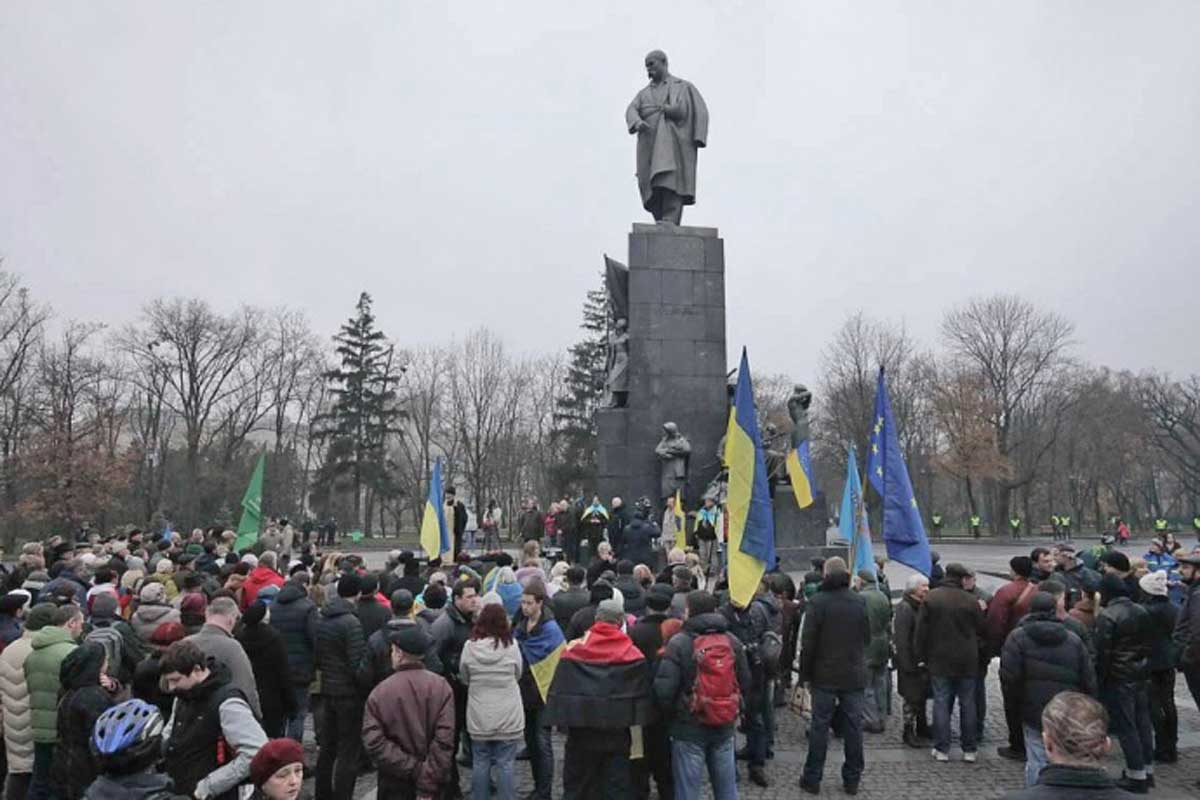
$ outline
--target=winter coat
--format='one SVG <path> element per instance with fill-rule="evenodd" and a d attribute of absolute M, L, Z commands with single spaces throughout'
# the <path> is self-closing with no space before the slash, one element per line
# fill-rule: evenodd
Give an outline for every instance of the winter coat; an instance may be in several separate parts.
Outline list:
<path fill-rule="evenodd" d="M 590 595 L 588 590 L 584 588 L 569 588 L 558 592 L 549 601 L 553 608 L 554 617 L 563 629 L 565 635 L 566 627 L 578 611 L 589 604 Z"/>
<path fill-rule="evenodd" d="M 443 614 L 431 625 L 432 647 L 442 666 L 444 677 L 453 682 L 459 682 L 459 662 L 462 650 L 471 633 L 471 624 L 451 601 L 446 606 Z"/>
<path fill-rule="evenodd" d="M 1097 679 L 1102 688 L 1124 683 L 1135 683 L 1149 678 L 1149 658 L 1151 646 L 1152 625 L 1149 613 L 1127 597 L 1118 597 L 1111 600 L 1098 614 L 1095 634 Z"/>
<path fill-rule="evenodd" d="M 160 663 L 160 654 L 155 652 L 140 663 L 135 670 L 131 688 L 133 697 L 156 706 L 160 711 L 165 719 L 170 716 L 173 697 L 162 690 L 160 683 L 161 674 Z"/>
<path fill-rule="evenodd" d="M 588 566 L 586 572 L 587 585 L 592 588 L 606 570 L 616 574 L 616 557 L 611 560 L 602 559 L 596 556 Z"/>
<path fill-rule="evenodd" d="M 383 627 L 370 636 L 366 644 L 366 653 L 359 670 L 359 686 L 364 693 L 368 693 L 394 672 L 392 664 L 392 650 L 390 637 L 398 629 L 408 625 L 422 626 L 429 635 L 429 625 L 423 618 L 413 618 L 393 618 Z M 423 661 L 425 668 L 436 674 L 440 674 L 441 664 L 431 647 L 427 652 Z"/>
<path fill-rule="evenodd" d="M 1041 771 L 1035 785 L 1005 794 L 1003 800 L 1123 800 L 1134 796 L 1116 786 L 1114 779 L 1102 768 L 1084 767 L 1050 764 Z"/>
<path fill-rule="evenodd" d="M 826 689 L 852 690 L 863 689 L 867 685 L 866 650 L 871 638 L 869 618 L 865 600 L 849 589 L 850 576 L 846 573 L 835 573 L 824 578 L 819 592 L 809 600 L 801 631 L 799 681 Z"/>
<path fill-rule="evenodd" d="M 57 739 L 57 709 L 61 687 L 59 678 L 62 662 L 78 645 L 67 630 L 59 626 L 48 626 L 36 632 L 31 641 L 33 650 L 23 664 L 25 677 L 29 692 L 33 738 L 34 743 L 55 743 Z"/>
<path fill-rule="evenodd" d="M 641 564 L 652 566 L 655 562 L 652 540 L 658 536 L 658 530 L 654 525 L 639 515 L 635 515 L 630 523 L 623 529 L 619 559 L 631 561 L 634 565 Z"/>
<path fill-rule="evenodd" d="M 316 667 L 320 674 L 320 694 L 327 696 L 354 697 L 358 695 L 357 673 L 365 656 L 366 648 L 361 624 L 350 602 L 343 598 L 337 597 L 328 602 L 322 610 L 316 633 L 315 660 Z"/>
<path fill-rule="evenodd" d="M 931 677 L 973 677 L 979 674 L 980 658 L 980 644 L 986 628 L 985 617 L 976 598 L 961 588 L 961 584 L 955 579 L 946 577 L 938 588 L 930 591 L 918 611 L 916 633 L 918 659 L 925 662 Z"/>
<path fill-rule="evenodd" d="M 196 644 L 203 653 L 228 669 L 230 684 L 241 692 L 257 718 L 262 720 L 262 710 L 253 668 L 245 651 L 237 640 L 221 628 L 211 624 L 205 623 L 199 632 L 185 638 Z"/>
<path fill-rule="evenodd" d="M 14 774 L 32 773 L 33 753 L 33 736 L 29 690 L 24 671 L 24 663 L 32 651 L 32 639 L 36 632 L 27 629 L 20 638 L 6 647 L 0 655 L 0 697 L 3 703 L 3 723 L 8 772 Z"/>
<path fill-rule="evenodd" d="M 886 667 L 890 654 L 893 611 L 890 599 L 880 590 L 865 587 L 858 593 L 865 600 L 870 626 L 870 640 L 866 652 L 866 663 L 868 668 L 876 670 Z"/>
<path fill-rule="evenodd" d="M 455 742 L 455 709 L 453 692 L 445 679 L 429 672 L 419 665 L 405 664 L 371 692 L 366 702 L 363 715 L 362 736 L 366 751 L 378 769 L 381 787 L 389 780 L 415 783 L 418 795 L 440 796 L 450 778 Z"/>
<path fill-rule="evenodd" d="M 10 614 L 0 614 L 0 652 L 10 643 L 20 638 L 23 630 L 22 621 Z"/>
<path fill-rule="evenodd" d="M 122 641 L 120 665 L 109 664 L 107 668 L 108 674 L 115 677 L 124 684 L 128 684 L 132 679 L 136 665 L 144 659 L 150 647 L 147 641 L 126 621 L 112 614 L 104 615 L 94 614 L 91 619 L 89 633 L 98 629 L 111 628 L 119 634 Z"/>
<path fill-rule="evenodd" d="M 607 538 L 613 549 L 614 553 L 621 554 L 624 540 L 624 532 L 630 521 L 630 517 L 624 505 L 612 509 L 606 528 Z"/>
<path fill-rule="evenodd" d="M 166 603 L 153 603 L 141 602 L 130 618 L 129 623 L 142 639 L 148 642 L 158 627 L 162 624 L 181 621 L 180 610 Z"/>
<path fill-rule="evenodd" d="M 269 624 L 281 634 L 286 648 L 290 678 L 293 685 L 306 686 L 312 682 L 315 674 L 315 646 L 319 612 L 304 588 L 292 582 L 287 582 L 277 595 L 271 607 Z"/>
<path fill-rule="evenodd" d="M 252 625 L 244 625 L 237 639 L 250 661 L 256 685 L 259 689 L 263 727 L 269 736 L 282 736 L 285 720 L 297 710 L 291 682 L 281 679 L 288 674 L 287 652 L 282 636 L 268 624 L 260 623 Z"/>
<path fill-rule="evenodd" d="M 169 776 L 153 772 L 139 772 L 126 775 L 101 775 L 88 788 L 84 795 L 84 800 L 189 800 L 183 796 L 174 792 L 173 783 Z"/>
<path fill-rule="evenodd" d="M 1177 618 L 1173 640 L 1178 658 L 1178 665 L 1182 668 L 1200 669 L 1200 579 L 1190 585 Z"/>
<path fill-rule="evenodd" d="M 624 602 L 624 609 L 626 613 L 632 614 L 636 617 L 642 616 L 646 609 L 646 600 L 645 591 L 632 575 L 618 575 L 614 588 L 621 592 Z"/>
<path fill-rule="evenodd" d="M 691 699 L 696 678 L 694 643 L 699 636 L 711 634 L 727 634 L 736 659 L 734 667 L 739 687 L 743 696 L 750 691 L 754 681 L 742 642 L 729 633 L 728 619 L 720 613 L 704 613 L 688 619 L 679 634 L 674 636 L 666 643 L 662 657 L 655 671 L 652 685 L 654 701 L 658 711 L 668 720 L 670 736 L 681 741 L 702 742 L 713 737 L 722 739 L 733 736 L 734 724 L 718 727 L 708 726 L 697 720 L 691 709 Z"/>
<path fill-rule="evenodd" d="M 523 671 L 523 661 L 519 646 L 514 642 L 498 644 L 491 638 L 468 640 L 462 650 L 459 669 L 460 681 L 468 687 L 467 728 L 472 738 L 483 741 L 520 739 L 524 731 L 524 712 L 518 683 Z"/>
<path fill-rule="evenodd" d="M 89 746 L 92 730 L 98 717 L 114 703 L 114 697 L 100 685 L 101 668 L 105 657 L 105 650 L 100 644 L 88 643 L 72 651 L 62 662 L 60 678 L 63 692 L 57 711 L 58 744 L 54 757 L 54 776 L 60 779 L 63 800 L 79 800 L 98 773 L 98 768 Z"/>
<path fill-rule="evenodd" d="M 86 607 L 88 584 L 77 576 L 69 568 L 61 571 L 58 576 L 49 581 L 43 586 L 34 602 L 38 602 L 38 598 L 51 598 L 60 587 L 68 587 L 74 592 L 76 604 L 82 608 Z"/>
<path fill-rule="evenodd" d="M 1035 584 L 1024 578 L 1019 577 L 1002 586 L 995 594 L 988 606 L 986 623 L 987 627 L 987 644 L 992 654 L 999 654 L 1008 636 L 1023 616 L 1027 613 L 1038 590 Z"/>
<path fill-rule="evenodd" d="M 742 695 L 756 705 L 761 702 L 761 694 L 766 684 L 766 670 L 759 654 L 759 649 L 770 626 L 767 610 L 757 601 L 753 601 L 746 609 L 739 609 L 727 602 L 719 608 L 718 612 L 726 619 L 728 632 L 737 638 L 744 648 L 751 676 L 753 682 L 741 686 Z"/>
<path fill-rule="evenodd" d="M 256 602 L 259 592 L 263 589 L 270 586 L 281 587 L 285 584 L 284 578 L 277 571 L 265 566 L 257 566 L 250 573 L 242 585 L 242 593 L 241 602 L 243 610 Z"/>
<path fill-rule="evenodd" d="M 1173 670 L 1177 662 L 1177 656 L 1172 639 L 1179 611 L 1167 596 L 1149 596 L 1141 603 L 1149 614 L 1151 622 L 1150 641 L 1149 668 L 1151 673 Z"/>
<path fill-rule="evenodd" d="M 381 606 L 374 596 L 368 597 L 364 596 L 359 599 L 355 605 L 354 611 L 360 622 L 364 641 L 381 628 L 392 618 L 390 607 Z"/>
<path fill-rule="evenodd" d="M 544 518 L 540 510 L 533 508 L 522 512 L 519 517 L 518 522 L 518 529 L 523 541 L 536 540 L 542 539 L 544 531 Z"/>
<path fill-rule="evenodd" d="M 906 702 L 920 706 L 929 695 L 929 679 L 928 670 L 922 666 L 917 651 L 915 635 L 916 631 L 916 622 L 920 603 L 910 595 L 906 594 L 896 606 L 894 615 L 893 642 L 893 660 L 897 673 L 897 691 Z"/>
<path fill-rule="evenodd" d="M 1051 612 L 1028 614 L 1007 639 L 1002 649 L 1000 664 L 1000 679 L 1005 691 L 1005 698 L 1019 704 L 1023 723 L 1040 731 L 1042 710 L 1061 691 L 1075 691 L 1094 696 L 1098 690 L 1091 658 L 1082 640 Z"/>

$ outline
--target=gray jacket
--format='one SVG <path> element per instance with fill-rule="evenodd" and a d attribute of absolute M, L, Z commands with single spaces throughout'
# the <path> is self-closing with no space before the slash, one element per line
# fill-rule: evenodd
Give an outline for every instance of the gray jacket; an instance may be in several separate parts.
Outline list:
<path fill-rule="evenodd" d="M 221 735 L 234 753 L 234 758 L 207 775 L 196 784 L 196 794 L 208 797 L 218 796 L 249 780 L 250 774 L 250 764 L 259 749 L 267 743 L 267 737 L 256 716 L 242 699 L 236 697 L 225 700 L 219 707 Z M 162 736 L 164 749 L 172 733 L 175 714 L 172 714 L 165 727 Z"/>
<path fill-rule="evenodd" d="M 256 718 L 261 719 L 262 715 L 260 701 L 251 663 L 240 643 L 229 634 L 219 627 L 206 622 L 199 632 L 185 638 L 196 644 L 204 654 L 213 658 L 219 663 L 223 664 L 230 672 L 230 683 L 244 693 Z"/>

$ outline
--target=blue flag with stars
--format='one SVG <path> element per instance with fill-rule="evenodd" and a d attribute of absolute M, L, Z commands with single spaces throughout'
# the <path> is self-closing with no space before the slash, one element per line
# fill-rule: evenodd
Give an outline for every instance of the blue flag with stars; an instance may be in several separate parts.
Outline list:
<path fill-rule="evenodd" d="M 886 385 L 884 370 L 881 366 L 879 373 L 874 415 L 871 428 L 867 473 L 869 482 L 883 500 L 882 535 L 889 558 L 904 564 L 928 576 L 931 571 L 931 555 L 920 512 L 898 440 L 898 435 Z"/>

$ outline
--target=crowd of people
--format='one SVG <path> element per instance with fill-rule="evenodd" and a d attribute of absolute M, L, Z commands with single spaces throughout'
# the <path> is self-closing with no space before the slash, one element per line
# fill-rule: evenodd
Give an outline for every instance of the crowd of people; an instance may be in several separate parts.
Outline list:
<path fill-rule="evenodd" d="M 831 736 L 843 741 L 842 790 L 856 795 L 865 771 L 864 737 L 884 732 L 891 718 L 894 670 L 904 744 L 929 751 L 934 764 L 952 759 L 952 709 L 958 708 L 961 760 L 976 762 L 987 712 L 986 675 L 997 659 L 1008 738 L 999 755 L 1024 763 L 1026 788 L 1012 797 L 1122 796 L 1154 789 L 1154 764 L 1177 760 L 1176 672 L 1200 700 L 1200 558 L 1157 536 L 1144 558 L 1132 560 L 1109 540 L 1082 552 L 1065 540 L 1011 559 L 1011 580 L 989 596 L 970 568 L 956 562 L 910 577 L 894 603 L 882 560 L 854 575 L 841 557 L 818 561 L 800 578 L 769 570 L 748 603 L 731 599 L 723 571 L 697 552 L 721 535 L 674 538 L 642 502 L 627 515 L 618 497 L 609 505 L 539 511 L 530 501 L 517 519 L 520 552 L 461 552 L 445 563 L 394 550 L 381 569 L 368 569 L 362 554 L 329 550 L 284 524 L 272 524 L 252 547 L 237 551 L 231 530 L 93 533 L 26 544 L 0 577 L 0 690 L 7 800 L 79 800 L 255 797 L 294 800 L 302 791 L 310 716 L 317 800 L 352 798 L 360 775 L 375 770 L 378 798 L 457 798 L 467 789 L 475 800 L 515 798 L 519 760 L 528 760 L 535 798 L 698 798 L 707 780 L 717 800 L 737 798 L 740 760 L 750 783 L 770 786 L 779 710 L 786 706 L 809 717 L 801 791 L 820 793 Z M 1102 769 L 1112 734 L 1120 744 L 1126 768 L 1116 780 Z M 555 748 L 561 740 L 562 774 L 556 778 Z"/>

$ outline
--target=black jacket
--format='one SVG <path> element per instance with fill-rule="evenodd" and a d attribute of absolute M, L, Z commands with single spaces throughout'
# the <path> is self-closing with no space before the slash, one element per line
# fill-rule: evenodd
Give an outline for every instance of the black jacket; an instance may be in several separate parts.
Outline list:
<path fill-rule="evenodd" d="M 755 600 L 745 609 L 737 609 L 728 601 L 720 607 L 719 612 L 726 620 L 728 627 L 728 632 L 737 637 L 744 647 L 752 678 L 752 685 L 742 686 L 744 695 L 757 695 L 765 686 L 766 674 L 764 666 L 758 654 L 763 638 L 769 627 L 769 620 L 767 612 L 760 603 Z"/>
<path fill-rule="evenodd" d="M 614 553 L 621 554 L 624 538 L 624 530 L 628 526 L 630 518 L 625 506 L 620 507 L 612 509 L 610 518 L 607 525 L 607 532 L 608 540 L 613 548 Z"/>
<path fill-rule="evenodd" d="M 824 578 L 820 591 L 809 600 L 801 632 L 799 680 L 820 688 L 846 690 L 864 689 L 867 684 L 866 648 L 870 640 L 870 627 L 866 605 L 863 598 L 849 589 L 850 577 L 848 573 L 837 573 Z"/>
<path fill-rule="evenodd" d="M 289 672 L 286 646 L 282 636 L 271 625 L 261 623 L 253 625 L 243 625 L 237 638 L 249 658 L 259 693 L 263 727 L 269 737 L 283 736 L 283 727 L 287 718 L 297 710 L 292 682 L 279 679 Z"/>
<path fill-rule="evenodd" d="M 162 690 L 160 683 L 161 674 L 160 665 L 160 654 L 155 652 L 138 664 L 135 670 L 131 688 L 133 697 L 154 705 L 159 709 L 164 719 L 170 718 L 173 696 Z"/>
<path fill-rule="evenodd" d="M 957 580 L 948 577 L 927 595 L 918 613 L 916 635 L 918 660 L 925 662 L 932 677 L 973 677 L 979 674 L 980 644 L 986 628 L 986 619 L 975 596 L 965 591 Z"/>
<path fill-rule="evenodd" d="M 1149 612 L 1125 596 L 1112 599 L 1097 615 L 1095 638 L 1097 679 L 1101 687 L 1142 681 L 1149 678 L 1149 661 L 1152 625 Z"/>
<path fill-rule="evenodd" d="M 594 586 L 604 572 L 609 571 L 616 573 L 616 559 L 610 560 L 604 560 L 597 557 L 592 560 L 587 569 L 587 584 L 589 587 Z"/>
<path fill-rule="evenodd" d="M 281 589 L 271 607 L 269 624 L 281 634 L 287 651 L 289 674 L 292 685 L 306 685 L 312 682 L 315 674 L 315 651 L 319 612 L 303 587 L 289 581 Z"/>
<path fill-rule="evenodd" d="M 343 598 L 337 597 L 328 602 L 322 610 L 316 633 L 315 664 L 320 673 L 320 694 L 327 696 L 355 697 L 358 693 L 357 674 L 366 650 L 361 624 L 354 612 L 352 604 Z"/>
<path fill-rule="evenodd" d="M 640 618 L 635 624 L 630 627 L 628 634 L 630 638 L 652 664 L 657 664 L 661 656 L 660 651 L 663 646 L 663 639 L 661 627 L 662 623 L 671 618 L 665 613 L 650 611 Z"/>
<path fill-rule="evenodd" d="M 431 626 L 432 648 L 440 663 L 443 676 L 453 682 L 458 682 L 459 663 L 463 647 L 470 635 L 472 622 L 466 619 L 451 600 L 447 604 L 443 613 Z"/>
<path fill-rule="evenodd" d="M 635 565 L 640 563 L 651 567 L 655 562 L 652 541 L 658 534 L 658 530 L 648 521 L 640 516 L 635 515 L 631 522 L 624 527 L 621 538 L 621 547 L 618 553 L 619 559 L 631 561 Z"/>
<path fill-rule="evenodd" d="M 368 597 L 360 597 L 356 605 L 355 612 L 361 624 L 364 639 L 369 639 L 371 635 L 384 626 L 392 617 L 390 610 L 379 603 L 378 599 L 373 594 Z"/>
<path fill-rule="evenodd" d="M 1189 585 L 1184 601 L 1177 618 L 1173 641 L 1178 659 L 1178 666 L 1183 667 L 1200 668 L 1200 580 Z"/>
<path fill-rule="evenodd" d="M 1019 703 L 1024 724 L 1040 731 L 1042 712 L 1047 703 L 1061 691 L 1075 691 L 1095 696 L 1097 690 L 1095 674 L 1089 653 L 1081 639 L 1067 628 L 1053 613 L 1031 613 L 1024 618 L 1006 639 L 1002 649 L 1000 664 L 1000 678 L 1005 691 L 1005 700 L 1012 699 Z"/>
<path fill-rule="evenodd" d="M 1167 596 L 1148 596 L 1141 602 L 1149 614 L 1151 620 L 1149 666 L 1150 672 L 1159 672 L 1174 669 L 1178 659 L 1172 640 L 1179 611 Z"/>
<path fill-rule="evenodd" d="M 62 662 L 60 673 L 62 692 L 57 714 L 58 744 L 54 757 L 54 772 L 52 783 L 60 788 L 60 796 L 68 800 L 79 800 L 98 773 L 98 767 L 91 753 L 89 742 L 95 722 L 104 711 L 114 704 L 114 699 L 100 684 L 101 668 L 105 653 L 99 644 L 86 644 L 71 652 Z"/>
<path fill-rule="evenodd" d="M 646 607 L 645 591 L 632 575 L 619 575 L 614 586 L 622 595 L 624 599 L 624 609 L 626 613 L 639 617 L 645 613 Z"/>
<path fill-rule="evenodd" d="M 360 667 L 359 683 L 364 694 L 368 694 L 377 686 L 394 672 L 392 661 L 391 635 L 404 626 L 415 625 L 422 627 L 429 635 L 429 624 L 423 619 L 415 617 L 412 618 L 393 618 L 385 625 L 370 636 L 367 641 L 367 654 Z M 430 648 L 427 652 L 423 662 L 426 669 L 435 674 L 441 674 L 441 664 L 434 649 Z"/>
<path fill-rule="evenodd" d="M 1117 787 L 1114 781 L 1103 768 L 1078 767 L 1050 764 L 1042 770 L 1035 785 L 1005 794 L 1003 800 L 1118 800 L 1133 799 L 1133 795 Z"/>
<path fill-rule="evenodd" d="M 570 622 L 576 612 L 589 604 L 590 594 L 587 588 L 570 588 L 557 592 L 550 601 L 553 609 L 555 619 L 560 621 L 560 627 Z"/>
<path fill-rule="evenodd" d="M 916 622 L 920 603 L 907 593 L 895 607 L 893 623 L 893 661 L 897 674 L 897 691 L 903 699 L 912 704 L 919 705 L 928 697 L 929 683 L 928 671 L 921 664 L 916 645 Z"/>
<path fill-rule="evenodd" d="M 742 643 L 734 636 L 728 634 L 728 622 L 721 613 L 707 613 L 688 619 L 679 633 L 669 640 L 654 675 L 653 694 L 657 708 L 669 721 L 671 737 L 685 741 L 698 741 L 714 734 L 721 736 L 733 736 L 733 724 L 719 728 L 712 728 L 697 721 L 690 708 L 690 697 L 696 677 L 696 669 L 693 651 L 695 639 L 703 634 L 726 633 L 729 637 L 736 659 L 735 669 L 739 686 L 744 697 L 753 681 Z"/>

